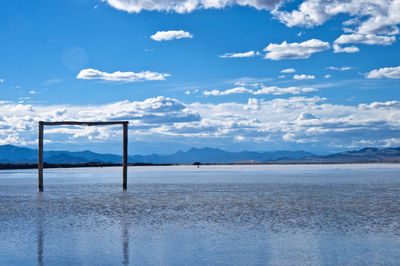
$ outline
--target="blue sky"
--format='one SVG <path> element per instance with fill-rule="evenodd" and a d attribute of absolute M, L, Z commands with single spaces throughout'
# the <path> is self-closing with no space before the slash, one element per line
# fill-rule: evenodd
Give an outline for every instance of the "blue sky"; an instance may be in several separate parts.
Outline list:
<path fill-rule="evenodd" d="M 256 0 L 108 0 L 40 1 L 20 1 L 0 2 L 0 143 L 35 147 L 37 139 L 37 122 L 41 120 L 112 120 L 125 119 L 130 121 L 130 153 L 169 153 L 194 147 L 215 147 L 233 151 L 244 150 L 304 150 L 325 153 L 359 148 L 367 146 L 394 147 L 400 146 L 400 51 L 399 47 L 400 1 L 379 0 L 375 1 L 310 0 L 302 1 Z M 120 153 L 121 133 L 118 128 L 76 128 L 61 127 L 45 129 L 46 149 L 90 150 Z"/>

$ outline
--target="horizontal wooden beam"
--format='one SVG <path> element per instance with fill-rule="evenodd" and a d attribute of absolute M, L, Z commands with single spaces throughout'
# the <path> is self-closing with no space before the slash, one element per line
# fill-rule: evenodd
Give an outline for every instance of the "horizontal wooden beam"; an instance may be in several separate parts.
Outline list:
<path fill-rule="evenodd" d="M 83 125 L 90 126 L 109 125 L 125 125 L 129 124 L 129 121 L 110 121 L 104 122 L 100 121 L 92 122 L 74 121 L 67 121 L 53 122 L 49 122 L 39 121 L 39 124 L 51 126 L 64 125 Z"/>

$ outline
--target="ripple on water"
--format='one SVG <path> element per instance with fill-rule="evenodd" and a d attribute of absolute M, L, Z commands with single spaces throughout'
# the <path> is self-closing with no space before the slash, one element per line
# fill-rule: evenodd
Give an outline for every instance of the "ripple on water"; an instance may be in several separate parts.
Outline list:
<path fill-rule="evenodd" d="M 15 183 L 9 183 L 10 179 L 0 178 L 0 251 L 0 264 L 32 264 L 32 258 L 41 257 L 49 262 L 65 264 L 88 264 L 87 257 L 91 257 L 103 264 L 112 264 L 129 260 L 129 254 L 143 264 L 180 264 L 188 261 L 192 264 L 245 264 L 249 262 L 256 264 L 306 264 L 390 264 L 399 260 L 400 246 L 400 184 L 398 172 L 391 170 L 383 173 L 382 182 L 377 182 L 375 177 L 367 176 L 365 180 L 360 181 L 359 177 L 351 178 L 358 171 L 330 170 L 329 180 L 322 178 L 320 171 L 298 173 L 302 177 L 295 183 L 293 179 L 297 173 L 285 173 L 256 171 L 250 172 L 249 183 L 242 179 L 247 173 L 234 174 L 222 171 L 210 171 L 203 173 L 185 171 L 185 175 L 192 175 L 187 182 L 183 182 L 183 173 L 170 171 L 165 179 L 153 179 L 154 173 L 143 172 L 148 181 L 136 173 L 139 181 L 130 183 L 128 191 L 121 192 L 119 171 L 115 177 L 94 182 L 95 178 L 87 173 L 78 182 L 79 172 L 60 174 L 62 178 L 58 180 L 50 175 L 44 193 L 36 193 L 34 183 L 22 177 Z M 51 257 L 49 249 L 62 257 Z M 174 182 L 175 173 L 178 177 L 179 182 Z M 16 260 L 15 254 L 19 254 L 21 260 Z M 339 181 L 334 183 L 335 172 Z M 343 171 L 346 177 L 348 182 L 343 179 Z M 223 177 L 219 183 L 214 180 Z"/>

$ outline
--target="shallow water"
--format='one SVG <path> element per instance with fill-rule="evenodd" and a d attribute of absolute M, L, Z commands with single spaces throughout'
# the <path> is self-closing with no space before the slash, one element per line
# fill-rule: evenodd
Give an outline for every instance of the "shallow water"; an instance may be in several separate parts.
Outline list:
<path fill-rule="evenodd" d="M 122 168 L 46 169 L 44 176 L 45 193 L 38 193 L 36 187 L 37 175 L 35 170 L 0 171 L 0 265 L 104 264 L 109 265 L 190 265 L 209 264 L 256 265 L 398 265 L 400 260 L 400 165 L 388 164 L 370 164 L 366 165 L 277 165 L 255 166 L 202 166 L 132 167 L 128 170 L 128 191 L 122 191 Z"/>

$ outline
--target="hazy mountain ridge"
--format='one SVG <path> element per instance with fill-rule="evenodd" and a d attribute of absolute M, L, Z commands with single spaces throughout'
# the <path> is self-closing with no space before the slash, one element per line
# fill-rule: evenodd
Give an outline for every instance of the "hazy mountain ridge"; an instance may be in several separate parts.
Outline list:
<path fill-rule="evenodd" d="M 122 162 L 122 156 L 111 154 L 100 154 L 92 152 L 87 150 L 87 151 L 74 152 L 64 151 L 43 151 L 44 162 L 51 163 L 77 163 L 98 162 L 111 163 Z M 23 147 L 19 147 L 11 145 L 0 145 L 0 163 L 37 163 L 38 153 L 37 149 L 32 149 Z"/>
<path fill-rule="evenodd" d="M 264 152 L 251 152 L 247 151 L 239 152 L 228 152 L 220 149 L 208 148 L 196 149 L 198 148 L 193 148 L 185 152 L 180 151 L 170 155 L 159 155 L 155 154 L 146 156 L 137 155 L 130 157 L 130 161 L 136 162 L 149 163 L 192 163 L 197 161 L 203 163 L 232 163 L 252 160 L 253 161 L 261 162 L 268 161 L 275 161 L 279 159 L 287 157 L 293 159 L 298 159 L 315 155 L 311 153 L 302 151 L 286 151 Z"/>
<path fill-rule="evenodd" d="M 303 158 L 309 156 L 313 156 L 314 154 L 302 151 L 291 151 L 259 152 L 250 152 L 246 151 L 240 152 L 228 152 L 223 150 L 210 148 L 203 148 L 201 149 L 193 148 L 185 152 L 181 151 L 172 154 L 166 155 L 150 154 L 152 155 L 134 155 L 128 157 L 128 161 L 132 163 L 151 163 L 156 164 L 179 163 L 192 163 L 196 161 L 204 163 L 232 163 L 244 161 L 253 161 L 257 162 L 272 161 L 284 158 L 297 159 Z M 91 162 L 118 163 L 122 162 L 122 156 L 111 154 L 100 154 L 89 151 L 74 152 L 64 151 L 43 151 L 44 162 L 51 163 L 84 163 Z M 0 163 L 37 163 L 38 153 L 36 149 L 32 149 L 10 145 L 0 146 Z"/>
<path fill-rule="evenodd" d="M 299 162 L 305 162 L 328 163 L 337 163 L 341 162 L 346 163 L 365 163 L 369 162 L 396 163 L 400 163 L 400 147 L 394 148 L 385 148 L 381 149 L 369 147 L 359 150 L 347 151 L 339 153 L 329 155 L 325 156 L 312 156 L 301 159 Z"/>
<path fill-rule="evenodd" d="M 398 148 L 386 148 L 382 149 L 374 148 L 365 148 L 360 150 L 350 151 L 323 156 L 316 155 L 305 151 L 291 151 L 257 152 L 246 151 L 238 152 L 228 152 L 220 149 L 210 148 L 193 148 L 185 152 L 181 151 L 172 154 L 166 155 L 153 154 L 149 155 L 134 155 L 128 157 L 128 162 L 133 163 L 165 164 L 176 163 L 190 164 L 194 162 L 209 163 L 238 163 L 242 162 L 255 163 L 266 163 L 271 162 L 286 163 L 346 163 L 369 162 L 400 162 L 400 147 Z M 101 154 L 88 151 L 71 152 L 67 151 L 44 151 L 44 162 L 52 164 L 60 163 L 63 164 L 72 164 L 93 162 L 110 163 L 122 163 L 122 156 L 113 154 Z M 0 163 L 36 163 L 38 154 L 37 149 L 32 149 L 10 145 L 2 145 L 0 148 Z"/>

